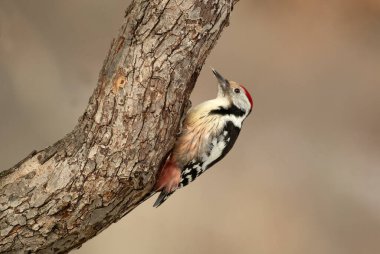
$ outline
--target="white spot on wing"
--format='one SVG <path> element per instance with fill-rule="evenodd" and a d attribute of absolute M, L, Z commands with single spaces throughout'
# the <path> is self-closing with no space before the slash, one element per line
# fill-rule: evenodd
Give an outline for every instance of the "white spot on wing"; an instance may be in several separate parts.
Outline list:
<path fill-rule="evenodd" d="M 185 175 L 186 175 L 190 173 L 191 171 L 195 170 L 199 173 L 201 171 L 202 167 L 201 168 L 200 164 L 196 164 L 191 167 L 184 168 L 186 169 L 183 171 L 184 176 Z"/>
<path fill-rule="evenodd" d="M 222 140 L 218 142 L 216 138 L 214 138 L 212 142 L 213 146 L 208 157 L 204 158 L 205 160 L 202 168 L 203 168 L 204 171 L 210 164 L 221 156 L 226 145 L 226 143 Z"/>
<path fill-rule="evenodd" d="M 190 167 L 188 168 L 186 168 L 183 172 L 183 174 L 187 174 L 191 172 L 192 168 Z"/>
<path fill-rule="evenodd" d="M 192 176 L 191 175 L 187 175 L 186 178 L 187 178 L 189 183 L 192 181 Z"/>

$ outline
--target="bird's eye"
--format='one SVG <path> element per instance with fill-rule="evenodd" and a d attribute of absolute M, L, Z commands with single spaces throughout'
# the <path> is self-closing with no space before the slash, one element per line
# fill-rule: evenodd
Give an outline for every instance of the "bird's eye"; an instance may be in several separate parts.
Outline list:
<path fill-rule="evenodd" d="M 240 89 L 236 88 L 234 90 L 235 93 L 240 93 Z"/>

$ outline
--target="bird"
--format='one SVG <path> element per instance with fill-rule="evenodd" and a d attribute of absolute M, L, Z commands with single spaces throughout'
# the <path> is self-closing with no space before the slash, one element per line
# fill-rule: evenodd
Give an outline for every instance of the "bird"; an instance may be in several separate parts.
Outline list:
<path fill-rule="evenodd" d="M 174 146 L 163 167 L 161 170 L 154 186 L 154 193 L 159 192 L 160 193 L 153 206 L 158 207 L 164 202 L 177 190 L 186 186 L 193 181 L 211 167 L 225 157 L 227 153 L 231 150 L 241 130 L 243 122 L 251 112 L 253 107 L 253 100 L 251 95 L 244 86 L 236 82 L 227 80 L 218 72 L 214 69 L 211 69 L 218 82 L 218 90 L 216 99 L 208 100 L 190 109 L 185 116 L 182 125 L 182 129 L 175 142 Z"/>

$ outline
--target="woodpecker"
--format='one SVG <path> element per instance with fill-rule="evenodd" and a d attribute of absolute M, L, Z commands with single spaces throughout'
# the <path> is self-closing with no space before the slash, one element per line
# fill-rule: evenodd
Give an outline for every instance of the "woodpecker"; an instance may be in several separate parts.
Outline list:
<path fill-rule="evenodd" d="M 194 180 L 212 166 L 226 156 L 233 146 L 240 132 L 243 122 L 251 112 L 253 107 L 253 101 L 251 95 L 244 86 L 235 82 L 227 80 L 215 70 L 211 69 L 218 81 L 218 89 L 217 98 L 206 101 L 190 109 L 184 119 L 181 132 L 176 141 L 173 149 L 160 173 L 154 188 L 154 192 L 161 192 L 153 206 L 158 207 L 172 194 L 178 189 L 184 187 Z"/>

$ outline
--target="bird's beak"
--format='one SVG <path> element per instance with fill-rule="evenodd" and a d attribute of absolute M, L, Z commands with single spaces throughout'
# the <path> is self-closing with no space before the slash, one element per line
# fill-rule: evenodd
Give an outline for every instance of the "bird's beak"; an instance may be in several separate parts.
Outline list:
<path fill-rule="evenodd" d="M 228 88 L 230 87 L 229 81 L 226 79 L 219 73 L 214 69 L 212 67 L 212 70 L 219 83 L 219 90 L 218 94 L 223 95 L 228 92 Z"/>

